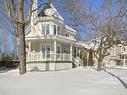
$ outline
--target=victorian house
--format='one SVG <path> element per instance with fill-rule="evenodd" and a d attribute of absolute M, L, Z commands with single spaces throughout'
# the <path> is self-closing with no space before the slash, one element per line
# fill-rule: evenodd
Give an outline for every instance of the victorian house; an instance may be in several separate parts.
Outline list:
<path fill-rule="evenodd" d="M 77 42 L 76 38 L 77 32 L 77 31 L 68 26 L 64 24 L 64 20 L 63 18 L 55 8 L 52 4 L 48 3 L 44 5 L 43 9 L 39 12 L 37 9 L 37 0 L 34 0 L 33 6 L 33 10 L 34 10 L 31 17 L 31 21 L 29 25 L 27 26 L 25 31 L 26 35 L 25 37 L 26 41 L 26 46 L 27 58 L 28 68 L 32 68 L 37 66 L 37 67 L 45 70 L 47 68 L 52 70 L 56 70 L 67 69 L 72 68 L 72 64 L 74 63 L 79 64 L 80 58 L 74 58 L 80 54 L 80 50 L 78 46 L 76 46 Z"/>

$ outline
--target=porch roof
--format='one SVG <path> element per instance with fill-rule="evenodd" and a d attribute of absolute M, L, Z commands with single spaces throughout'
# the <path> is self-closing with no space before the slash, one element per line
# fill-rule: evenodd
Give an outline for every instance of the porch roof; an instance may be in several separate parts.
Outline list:
<path fill-rule="evenodd" d="M 55 40 L 63 42 L 71 43 L 75 43 L 76 39 L 71 39 L 73 38 L 66 37 L 59 35 L 47 35 L 45 36 L 34 36 L 26 37 L 26 39 L 24 40 L 29 41 L 43 41 L 41 40 L 46 41 L 50 41 Z"/>

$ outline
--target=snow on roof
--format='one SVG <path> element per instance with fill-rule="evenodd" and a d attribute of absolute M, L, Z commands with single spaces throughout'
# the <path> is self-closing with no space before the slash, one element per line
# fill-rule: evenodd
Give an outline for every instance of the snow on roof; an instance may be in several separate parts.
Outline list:
<path fill-rule="evenodd" d="M 94 42 L 88 42 L 80 41 L 77 43 L 75 43 L 79 46 L 81 46 L 87 49 L 90 49 L 97 50 L 99 46 L 99 43 L 95 44 Z"/>
<path fill-rule="evenodd" d="M 83 42 L 85 43 L 80 43 L 83 47 L 87 49 L 91 49 L 91 48 L 95 50 L 99 49 L 98 48 L 98 44 L 95 45 L 95 43 L 91 43 Z"/>
<path fill-rule="evenodd" d="M 76 32 L 76 30 L 75 30 L 69 26 L 65 25 L 65 28 L 74 32 Z"/>

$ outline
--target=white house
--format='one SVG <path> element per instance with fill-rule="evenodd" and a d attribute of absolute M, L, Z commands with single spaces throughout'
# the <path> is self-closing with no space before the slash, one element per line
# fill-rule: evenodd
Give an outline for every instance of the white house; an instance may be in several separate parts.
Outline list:
<path fill-rule="evenodd" d="M 31 17 L 31 23 L 27 26 L 25 31 L 26 35 L 25 34 L 26 45 L 27 59 L 26 59 L 28 68 L 32 68 L 37 66 L 39 68 L 43 70 L 46 70 L 47 68 L 50 70 L 56 70 L 67 69 L 72 68 L 72 63 L 75 63 L 76 61 L 75 57 L 78 55 L 79 55 L 80 51 L 77 45 L 75 44 L 77 43 L 76 36 L 77 32 L 75 30 L 68 26 L 64 24 L 64 20 L 63 18 L 58 12 L 52 4 L 47 3 L 40 12 L 38 12 L 37 7 L 37 0 L 34 0 L 33 6 L 33 10 L 34 10 Z M 47 66 L 48 64 L 48 68 Z"/>

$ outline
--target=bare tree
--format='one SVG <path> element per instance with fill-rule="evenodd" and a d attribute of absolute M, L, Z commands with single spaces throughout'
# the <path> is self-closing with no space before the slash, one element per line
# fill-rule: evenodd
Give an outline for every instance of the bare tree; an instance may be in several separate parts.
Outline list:
<path fill-rule="evenodd" d="M 102 12 L 106 12 L 105 13 L 107 12 L 106 16 L 102 15 L 96 15 L 96 13 L 94 17 L 89 19 L 91 23 L 90 22 L 91 26 L 91 30 L 97 32 L 98 39 L 93 40 L 94 44 L 95 44 L 93 48 L 94 54 L 94 55 L 96 58 L 98 62 L 97 63 L 97 70 L 100 71 L 101 69 L 101 67 L 102 63 L 101 63 L 104 58 L 105 57 L 109 55 L 109 51 L 108 53 L 109 48 L 113 47 L 115 45 L 120 44 L 121 39 L 120 38 L 120 34 L 127 31 L 127 29 L 126 31 L 127 27 L 123 24 L 127 23 L 125 21 L 125 12 L 123 10 L 123 6 L 119 5 L 117 1 L 116 4 L 118 4 L 117 9 L 117 11 L 116 9 L 114 14 L 112 7 L 114 6 L 112 6 L 113 0 L 105 0 L 105 2 L 101 5 L 103 6 L 99 9 L 101 13 Z M 124 3 L 124 0 L 123 1 Z"/>
<path fill-rule="evenodd" d="M 24 74 L 26 71 L 26 60 L 25 45 L 25 27 L 26 23 L 30 21 L 32 10 L 33 0 L 30 0 L 29 7 L 28 6 L 28 11 L 26 11 L 24 10 L 25 4 L 25 0 L 4 0 L 0 1 L 3 3 L 0 6 L 3 11 L 2 11 L 4 16 L 7 17 L 8 20 L 15 30 L 14 32 L 13 30 L 13 34 L 17 37 L 19 38 L 19 61 L 20 59 L 19 72 L 20 74 Z M 24 17 L 27 13 L 28 19 L 27 21 Z"/>
<path fill-rule="evenodd" d="M 109 55 L 109 54 L 108 50 L 115 45 L 119 44 L 121 39 L 120 38 L 120 37 L 123 32 L 125 33 L 126 29 L 125 23 L 127 7 L 126 8 L 127 3 L 126 0 L 104 0 L 102 4 L 99 9 L 96 9 L 96 11 L 93 11 L 92 8 L 95 3 L 94 0 L 88 5 L 87 6 L 89 9 L 86 8 L 86 4 L 81 4 L 80 0 L 57 0 L 62 2 L 63 3 L 59 6 L 62 6 L 63 9 L 62 9 L 64 13 L 68 13 L 67 17 L 69 18 L 69 25 L 70 25 L 75 29 L 78 31 L 82 32 L 81 29 L 81 26 L 83 27 L 82 29 L 84 29 L 90 31 L 89 34 L 93 36 L 90 36 L 90 39 L 98 38 L 98 41 L 97 39 L 93 40 L 94 44 L 93 50 L 94 55 L 98 61 L 97 68 L 98 71 L 101 70 L 101 63 L 104 58 L 105 57 Z M 87 53 L 88 52 L 91 50 L 87 49 Z M 89 63 L 91 59 L 91 63 L 92 62 L 91 58 L 89 61 Z M 83 9 L 87 9 L 85 10 L 85 12 Z M 84 33 L 86 33 L 84 30 Z M 95 5 L 94 7 L 96 8 Z"/>
<path fill-rule="evenodd" d="M 67 21 L 66 24 L 70 26 L 74 29 L 77 30 L 78 34 L 77 37 L 78 35 L 77 39 L 79 39 L 80 32 L 84 33 L 83 32 L 83 27 L 85 26 L 85 22 L 84 19 L 85 21 L 84 17 L 86 13 L 86 4 L 81 2 L 81 0 L 53 0 L 55 4 L 58 9 L 59 11 L 60 9 L 60 11 L 63 15 L 63 16 L 66 20 Z"/>

